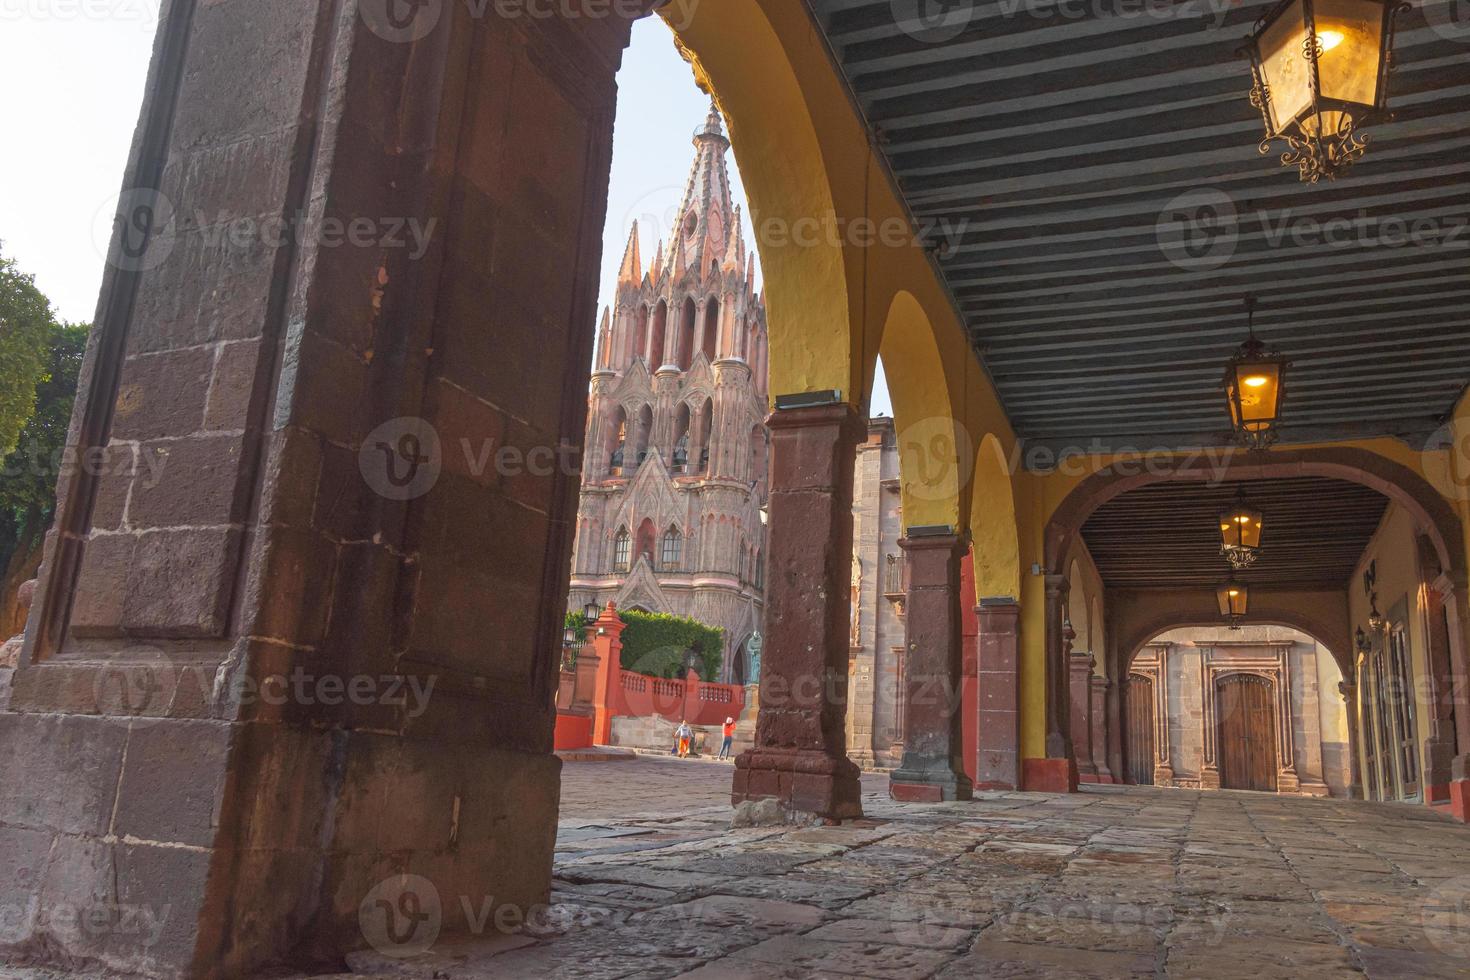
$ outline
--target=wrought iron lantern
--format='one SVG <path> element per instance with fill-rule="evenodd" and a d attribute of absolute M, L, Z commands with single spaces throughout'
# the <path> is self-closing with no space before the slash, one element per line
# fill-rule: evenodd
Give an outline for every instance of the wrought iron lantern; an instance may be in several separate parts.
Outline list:
<path fill-rule="evenodd" d="M 1386 619 L 1381 613 L 1376 605 L 1377 599 L 1377 594 L 1375 593 L 1371 596 L 1370 605 L 1370 613 L 1368 621 L 1368 625 L 1375 635 L 1384 631 L 1388 625 Z"/>
<path fill-rule="evenodd" d="M 1229 623 L 1232 630 L 1239 630 L 1249 608 L 1249 587 L 1233 578 L 1221 585 L 1217 591 L 1220 613 Z"/>
<path fill-rule="evenodd" d="M 1286 393 L 1286 377 L 1290 362 L 1278 352 L 1269 349 L 1254 333 L 1255 298 L 1246 297 L 1249 336 L 1228 363 L 1224 381 L 1233 426 L 1238 439 L 1250 449 L 1265 449 L 1276 441 Z"/>
<path fill-rule="evenodd" d="M 1302 181 L 1315 183 L 1324 177 L 1332 181 L 1362 157 L 1369 139 L 1361 130 L 1387 116 L 1388 83 L 1392 68 L 1395 19 L 1410 6 L 1402 0 L 1283 0 L 1261 18 L 1242 52 L 1251 58 L 1253 75 L 1251 102 L 1261 111 L 1266 133 L 1259 150 L 1265 155 L 1274 139 L 1286 142 L 1282 165 L 1298 167 Z"/>
<path fill-rule="evenodd" d="M 1236 570 L 1241 570 L 1253 566 L 1259 557 L 1264 521 L 1262 512 L 1252 507 L 1242 490 L 1233 506 L 1221 513 L 1219 520 L 1222 539 L 1222 554 Z"/>

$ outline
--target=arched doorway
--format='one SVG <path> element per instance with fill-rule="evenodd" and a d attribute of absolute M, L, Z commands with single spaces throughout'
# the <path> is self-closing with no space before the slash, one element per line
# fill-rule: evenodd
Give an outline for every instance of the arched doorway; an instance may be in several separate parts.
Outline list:
<path fill-rule="evenodd" d="M 1235 674 L 1217 680 L 1215 691 L 1217 726 L 1217 748 L 1221 788 L 1267 792 L 1277 792 L 1277 776 L 1281 763 L 1278 747 L 1277 716 L 1280 710 L 1276 690 L 1271 680 L 1254 674 Z"/>

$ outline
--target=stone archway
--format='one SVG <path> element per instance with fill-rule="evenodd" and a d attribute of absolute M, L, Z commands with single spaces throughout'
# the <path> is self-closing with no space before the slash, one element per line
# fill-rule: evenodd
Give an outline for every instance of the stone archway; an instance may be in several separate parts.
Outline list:
<path fill-rule="evenodd" d="M 1354 447 L 1276 449 L 1266 453 L 1235 453 L 1224 459 L 1201 454 L 1152 457 L 1117 463 L 1082 479 L 1052 512 L 1044 532 L 1044 560 L 1049 575 L 1061 581 L 1066 572 L 1064 561 L 1088 517 L 1104 503 L 1133 489 L 1167 482 L 1233 482 L 1311 476 L 1342 480 L 1371 488 L 1404 507 L 1415 520 L 1446 574 L 1440 578 L 1450 625 L 1448 641 L 1453 664 L 1463 664 L 1469 644 L 1464 633 L 1470 618 L 1463 526 L 1454 509 L 1420 473 L 1377 453 Z M 1063 709 L 1066 665 L 1061 662 L 1061 607 L 1054 603 L 1047 611 L 1047 756 L 1064 759 L 1070 752 L 1069 722 Z M 1341 667 L 1353 648 L 1345 608 L 1338 613 L 1315 611 L 1305 617 L 1290 603 L 1257 605 L 1253 596 L 1253 616 L 1290 625 L 1302 624 L 1304 631 L 1323 638 Z M 1202 609 L 1197 596 L 1190 600 L 1195 612 L 1174 609 L 1159 615 L 1158 620 L 1217 622 L 1216 611 Z M 1119 647 L 1148 639 L 1119 635 Z M 1146 623 L 1134 629 L 1135 634 L 1160 625 Z M 1109 631 L 1116 627 L 1109 614 Z"/>

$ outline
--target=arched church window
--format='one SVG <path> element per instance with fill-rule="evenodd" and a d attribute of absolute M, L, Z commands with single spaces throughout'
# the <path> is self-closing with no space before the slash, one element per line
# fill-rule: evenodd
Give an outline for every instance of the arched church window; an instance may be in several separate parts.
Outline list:
<path fill-rule="evenodd" d="M 634 467 L 641 466 L 647 456 L 648 445 L 653 423 L 653 412 L 651 406 L 645 404 L 639 412 L 638 421 L 636 451 L 633 463 Z"/>
<path fill-rule="evenodd" d="M 678 335 L 676 358 L 676 363 L 680 370 L 687 371 L 692 363 L 697 319 L 697 308 L 694 300 L 691 296 L 684 303 Z"/>
<path fill-rule="evenodd" d="M 626 528 L 620 528 L 615 538 L 614 551 L 614 570 L 621 572 L 625 572 L 629 570 L 631 562 L 631 538 Z"/>
<path fill-rule="evenodd" d="M 712 362 L 716 359 L 717 343 L 720 324 L 721 311 L 718 297 L 710 297 L 706 309 L 704 334 L 702 340 L 702 350 L 708 360 Z"/>
<path fill-rule="evenodd" d="M 689 433 L 691 422 L 690 407 L 686 404 L 681 404 L 676 414 L 674 434 L 675 438 L 672 460 L 672 466 L 675 473 L 688 472 L 689 454 Z"/>
<path fill-rule="evenodd" d="M 694 464 L 696 471 L 703 472 L 708 469 L 710 457 L 710 441 L 712 429 L 712 400 L 707 399 L 700 408 L 700 415 L 701 423 L 699 428 L 700 438 L 697 457 Z"/>
<path fill-rule="evenodd" d="M 645 352 L 646 362 L 650 371 L 656 371 L 661 365 L 664 355 L 664 341 L 668 317 L 668 306 L 666 301 L 660 301 L 653 317 L 648 335 L 645 339 Z"/>
<path fill-rule="evenodd" d="M 655 547 L 657 534 L 651 519 L 645 519 L 640 525 L 637 532 L 636 551 L 637 558 L 646 560 L 652 566 L 655 560 Z"/>
<path fill-rule="evenodd" d="M 670 528 L 664 535 L 662 540 L 661 567 L 666 570 L 675 570 L 680 567 L 682 559 L 682 536 L 676 528 Z"/>
<path fill-rule="evenodd" d="M 756 549 L 754 557 L 754 584 L 757 589 L 764 589 L 764 584 L 765 574 L 763 564 L 763 555 L 761 549 Z"/>
<path fill-rule="evenodd" d="M 616 417 L 613 447 L 609 461 L 610 470 L 616 475 L 620 474 L 625 462 L 628 432 L 627 412 L 620 407 Z"/>

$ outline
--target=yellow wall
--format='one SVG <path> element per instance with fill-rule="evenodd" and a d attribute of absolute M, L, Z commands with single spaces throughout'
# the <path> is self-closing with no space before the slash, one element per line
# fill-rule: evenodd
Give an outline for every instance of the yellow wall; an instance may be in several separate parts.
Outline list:
<path fill-rule="evenodd" d="M 1319 643 L 1316 643 L 1316 659 L 1320 724 L 1322 741 L 1346 744 L 1350 741 L 1347 720 L 1347 707 L 1340 696 L 1339 685 L 1344 678 L 1330 651 Z"/>

